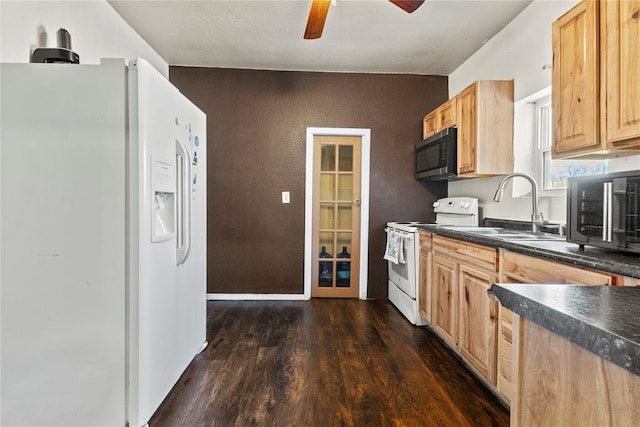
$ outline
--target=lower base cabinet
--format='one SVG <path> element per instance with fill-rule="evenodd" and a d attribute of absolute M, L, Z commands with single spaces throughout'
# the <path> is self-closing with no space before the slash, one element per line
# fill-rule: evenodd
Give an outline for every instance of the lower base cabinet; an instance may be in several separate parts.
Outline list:
<path fill-rule="evenodd" d="M 505 401 L 509 402 L 512 392 L 512 364 L 513 358 L 512 354 L 513 350 L 513 313 L 509 310 L 499 305 L 498 312 L 498 332 L 496 378 L 496 389 Z"/>
<path fill-rule="evenodd" d="M 436 253 L 433 258 L 433 272 L 432 291 L 433 293 L 432 326 L 441 336 L 446 341 L 454 348 L 457 348 L 458 334 L 458 265 L 456 262 L 441 256 Z"/>
<path fill-rule="evenodd" d="M 518 317 L 488 296 L 487 291 L 493 283 L 555 283 L 601 285 L 640 285 L 640 279 L 631 279 L 511 252 L 507 250 L 494 248 L 449 238 L 435 234 L 421 234 L 419 305 L 421 314 L 432 328 L 470 367 L 505 403 L 509 404 L 514 394 L 514 375 L 513 364 L 518 356 L 514 351 L 518 346 Z"/>
<path fill-rule="evenodd" d="M 487 296 L 487 292 L 493 283 L 497 282 L 497 275 L 487 273 L 465 265 L 459 265 L 460 299 L 460 328 L 459 345 L 460 353 L 494 385 L 496 380 L 496 351 L 497 313 L 498 303 Z"/>
<path fill-rule="evenodd" d="M 432 290 L 432 327 L 486 382 L 495 386 L 496 374 L 496 360 L 497 302 L 486 294 L 492 283 L 497 282 L 497 249 L 447 238 L 435 235 L 433 239 Z"/>
<path fill-rule="evenodd" d="M 511 404 L 511 426 L 637 426 L 640 418 L 640 377 L 582 348 L 526 319 L 515 316 L 520 341 L 516 364 L 518 368 L 514 376 L 514 392 Z"/>
<path fill-rule="evenodd" d="M 599 285 L 612 285 L 614 281 L 613 275 L 528 256 L 507 251 L 501 249 L 500 260 L 500 283 L 553 283 Z M 499 322 L 497 368 L 497 391 L 505 401 L 510 402 L 513 394 L 513 342 L 518 339 L 513 332 L 519 328 L 514 327 L 514 313 L 500 306 L 499 313 Z"/>

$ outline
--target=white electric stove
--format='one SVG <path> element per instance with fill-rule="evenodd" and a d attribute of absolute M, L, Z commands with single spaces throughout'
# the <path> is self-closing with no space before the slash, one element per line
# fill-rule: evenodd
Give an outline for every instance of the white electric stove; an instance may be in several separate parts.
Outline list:
<path fill-rule="evenodd" d="M 424 325 L 425 321 L 420 316 L 418 311 L 419 289 L 418 284 L 420 280 L 419 273 L 419 226 L 426 223 L 417 222 L 388 222 L 385 230 L 389 239 L 393 236 L 398 236 L 402 239 L 402 243 L 404 263 L 388 261 L 388 298 L 413 325 Z M 451 197 L 437 200 L 433 205 L 436 216 L 436 222 L 428 225 L 474 226 L 478 226 L 478 202 L 476 198 L 462 197 Z"/>

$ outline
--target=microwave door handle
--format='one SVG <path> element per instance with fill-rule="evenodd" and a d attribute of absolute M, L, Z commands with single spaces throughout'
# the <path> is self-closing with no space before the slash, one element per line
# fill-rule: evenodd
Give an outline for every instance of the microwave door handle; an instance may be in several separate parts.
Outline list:
<path fill-rule="evenodd" d="M 612 232 L 612 219 L 613 215 L 612 208 L 612 182 L 607 182 L 603 184 L 603 239 L 601 239 L 605 242 L 611 242 Z"/>
<path fill-rule="evenodd" d="M 603 200 L 602 207 L 603 205 L 602 216 L 603 214 L 602 223 L 602 241 L 605 242 L 607 241 L 607 232 L 608 226 L 607 228 L 608 208 L 607 200 L 608 190 L 606 181 L 603 185 Z"/>
<path fill-rule="evenodd" d="M 613 180 L 612 189 L 612 204 L 611 208 L 612 214 L 612 233 L 611 238 L 614 244 L 622 247 L 626 246 L 626 239 L 625 234 L 626 228 L 627 200 L 626 201 L 627 191 L 627 178 L 617 178 Z"/>

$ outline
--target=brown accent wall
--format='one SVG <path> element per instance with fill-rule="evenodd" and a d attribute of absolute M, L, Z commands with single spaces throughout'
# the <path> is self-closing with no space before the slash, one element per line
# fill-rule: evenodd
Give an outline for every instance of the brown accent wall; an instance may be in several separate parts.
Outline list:
<path fill-rule="evenodd" d="M 448 78 L 438 76 L 289 72 L 184 67 L 170 67 L 170 81 L 207 114 L 208 174 L 208 293 L 303 293 L 304 251 L 305 144 L 307 127 L 371 128 L 369 270 L 369 298 L 387 298 L 387 267 L 382 258 L 385 244 L 384 223 L 391 220 L 433 220 L 432 201 L 446 195 L 446 183 L 421 184 L 414 179 L 414 144 L 421 139 L 421 118 L 447 99 Z M 281 204 L 281 191 L 291 191 L 291 204 Z"/>

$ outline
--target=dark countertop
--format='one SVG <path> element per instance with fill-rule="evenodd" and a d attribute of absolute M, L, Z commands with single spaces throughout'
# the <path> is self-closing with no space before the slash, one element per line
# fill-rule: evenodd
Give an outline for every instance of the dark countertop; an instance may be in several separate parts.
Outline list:
<path fill-rule="evenodd" d="M 578 244 L 571 243 L 561 240 L 519 241 L 510 241 L 497 239 L 488 235 L 483 235 L 448 229 L 440 226 L 427 224 L 418 226 L 423 230 L 448 237 L 488 246 L 507 249 L 514 252 L 582 267 L 640 279 L 640 255 L 586 246 L 584 251 L 580 251 Z"/>
<path fill-rule="evenodd" d="M 493 284 L 488 293 L 493 296 L 506 308 L 583 348 L 635 374 L 640 376 L 640 318 L 637 311 L 640 306 L 640 287 L 589 286 L 558 284 Z"/>

